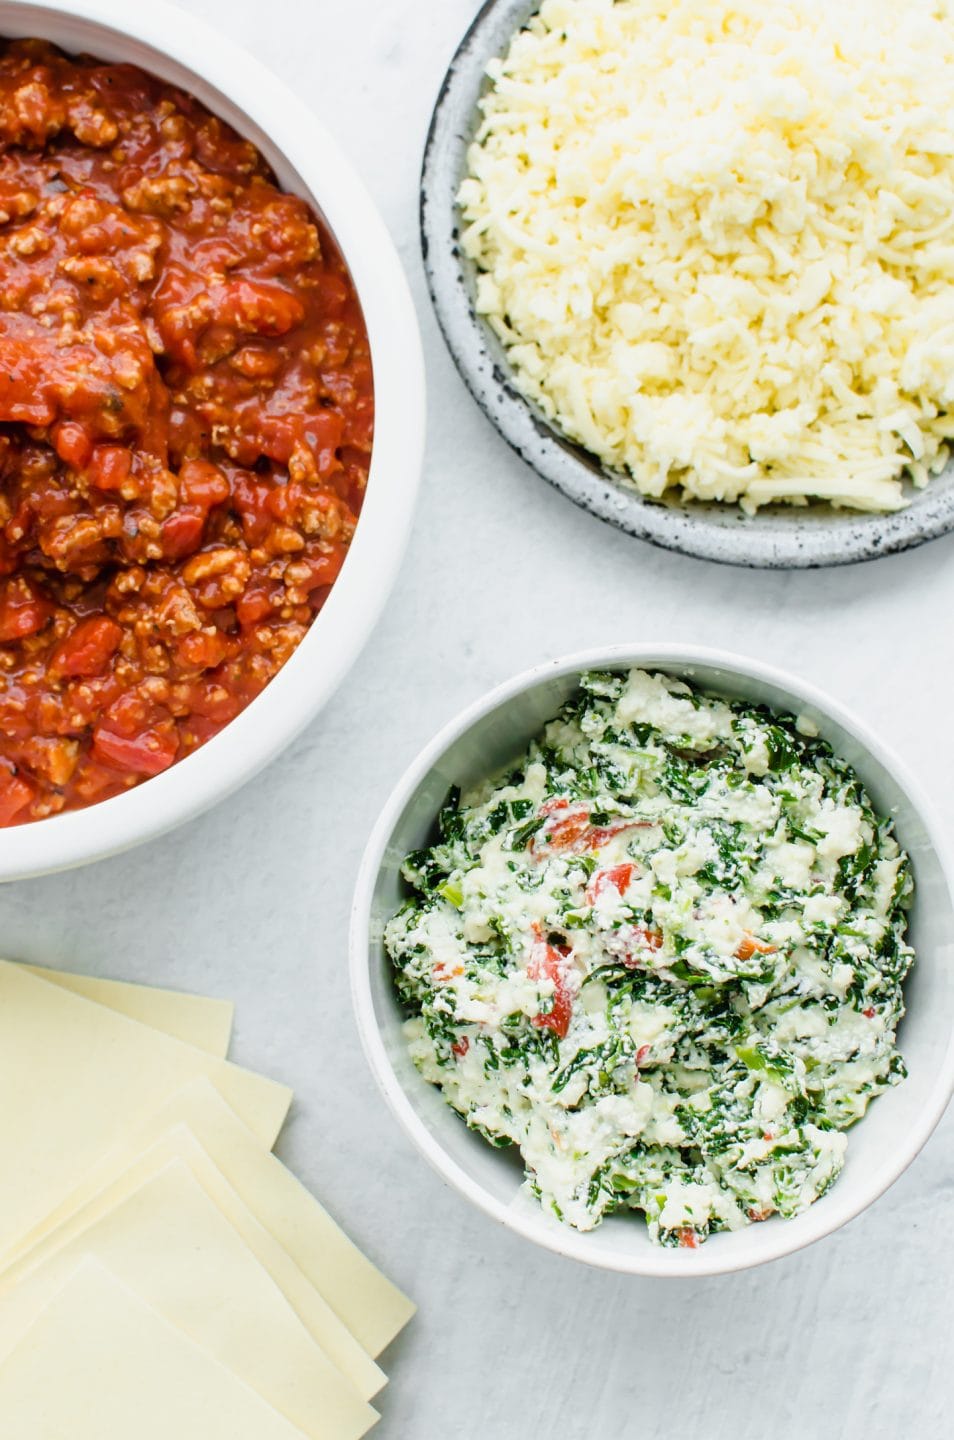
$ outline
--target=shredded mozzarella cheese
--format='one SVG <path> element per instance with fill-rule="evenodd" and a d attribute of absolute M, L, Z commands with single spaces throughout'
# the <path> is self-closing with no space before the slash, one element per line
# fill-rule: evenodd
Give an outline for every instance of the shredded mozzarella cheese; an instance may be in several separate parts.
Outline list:
<path fill-rule="evenodd" d="M 477 304 L 507 348 L 518 386 L 564 432 L 653 497 L 679 486 L 693 497 L 741 503 L 748 512 L 770 502 L 822 501 L 869 511 L 895 510 L 946 464 L 954 420 L 954 17 L 948 0 L 572 0 L 549 0 L 489 71 L 492 82 L 458 199 L 466 222 L 462 248 L 480 267 Z"/>

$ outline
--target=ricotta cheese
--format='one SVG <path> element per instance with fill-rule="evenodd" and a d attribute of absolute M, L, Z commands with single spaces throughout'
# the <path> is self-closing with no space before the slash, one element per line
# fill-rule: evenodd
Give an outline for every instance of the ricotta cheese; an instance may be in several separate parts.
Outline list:
<path fill-rule="evenodd" d="M 441 813 L 439 842 L 405 861 L 408 898 L 385 932 L 397 985 L 409 1012 L 406 1042 L 421 1073 L 491 1144 L 520 1147 L 530 1189 L 556 1216 L 585 1231 L 615 1208 L 642 1210 L 653 1238 L 663 1244 L 697 1245 L 711 1231 L 796 1213 L 822 1195 L 844 1163 L 845 1129 L 862 1115 L 871 1099 L 905 1073 L 894 1043 L 912 953 L 904 938 L 911 883 L 889 819 L 877 815 L 855 774 L 816 736 L 803 734 L 792 717 L 702 694 L 667 676 L 592 674 L 511 771 L 451 800 Z"/>

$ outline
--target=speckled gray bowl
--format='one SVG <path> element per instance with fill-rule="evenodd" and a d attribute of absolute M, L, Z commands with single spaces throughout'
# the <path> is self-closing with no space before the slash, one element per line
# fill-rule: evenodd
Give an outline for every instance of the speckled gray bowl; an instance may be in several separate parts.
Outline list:
<path fill-rule="evenodd" d="M 582 507 L 639 538 L 701 558 L 752 567 L 806 568 L 860 561 L 910 548 L 954 529 L 954 466 L 950 466 L 923 491 L 912 491 L 910 507 L 894 515 L 865 515 L 818 505 L 803 507 L 770 506 L 747 518 L 737 507 L 696 501 L 667 503 L 648 500 L 578 445 L 567 440 L 514 386 L 503 347 L 474 309 L 475 267 L 458 251 L 459 217 L 454 198 L 466 167 L 466 154 L 477 122 L 477 102 L 487 83 L 484 71 L 490 58 L 505 53 L 511 37 L 538 8 L 539 0 L 487 0 L 451 62 L 436 105 L 425 152 L 422 181 L 421 222 L 424 263 L 439 323 L 464 382 L 503 437 L 538 473 Z"/>

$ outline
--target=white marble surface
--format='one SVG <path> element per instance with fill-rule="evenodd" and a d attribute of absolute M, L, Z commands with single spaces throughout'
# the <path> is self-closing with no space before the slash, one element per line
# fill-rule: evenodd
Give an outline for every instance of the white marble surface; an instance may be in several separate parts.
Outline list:
<path fill-rule="evenodd" d="M 431 417 L 425 481 L 410 551 L 384 620 L 341 692 L 284 759 L 216 811 L 161 841 L 98 867 L 0 889 L 1 948 L 9 955 L 228 995 L 239 1002 L 235 1057 L 290 1081 L 299 1097 L 280 1152 L 420 1304 L 420 1315 L 384 1359 L 393 1379 L 381 1398 L 380 1440 L 542 1440 L 640 1436 L 640 1440 L 896 1440 L 950 1435 L 954 1115 L 895 1188 L 855 1224 L 809 1251 L 759 1271 L 694 1284 L 614 1278 L 527 1248 L 445 1189 L 410 1149 L 379 1101 L 358 1046 L 348 1001 L 345 930 L 352 882 L 365 835 L 399 771 L 442 722 L 490 685 L 546 655 L 605 641 L 669 639 L 718 643 L 787 665 L 860 709 L 909 760 L 945 811 L 954 814 L 950 616 L 954 607 L 954 537 L 912 554 L 840 571 L 783 575 L 736 572 L 654 551 L 580 513 L 521 466 L 474 408 L 447 358 L 427 304 L 416 241 L 417 177 L 429 112 L 445 66 L 477 0 L 183 0 L 254 50 L 335 128 L 383 210 L 412 276 L 427 350 Z"/>

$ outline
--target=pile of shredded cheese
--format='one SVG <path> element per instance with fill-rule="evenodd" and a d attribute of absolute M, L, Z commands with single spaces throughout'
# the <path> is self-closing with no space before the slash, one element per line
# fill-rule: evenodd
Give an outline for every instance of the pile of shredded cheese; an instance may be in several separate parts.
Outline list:
<path fill-rule="evenodd" d="M 862 510 L 893 511 L 946 464 L 954 423 L 954 16 L 950 0 L 549 0 L 489 71 L 492 80 L 458 200 L 466 222 L 463 249 L 479 265 L 478 306 L 506 346 L 517 384 L 559 428 L 652 497 L 678 488 L 695 497 L 740 503 L 750 512 L 767 503 L 821 500 Z"/>

